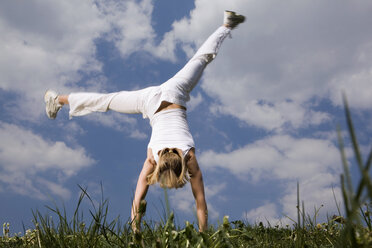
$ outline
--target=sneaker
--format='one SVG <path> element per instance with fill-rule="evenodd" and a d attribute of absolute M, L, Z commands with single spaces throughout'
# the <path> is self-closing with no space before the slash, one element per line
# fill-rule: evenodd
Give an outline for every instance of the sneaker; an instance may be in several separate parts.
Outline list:
<path fill-rule="evenodd" d="M 239 24 L 244 22 L 245 21 L 245 17 L 243 15 L 239 15 L 232 11 L 230 11 L 226 10 L 224 13 L 224 24 L 231 28 L 232 29 L 236 28 L 238 25 Z"/>
<path fill-rule="evenodd" d="M 58 101 L 58 93 L 52 90 L 47 90 L 44 96 L 44 100 L 46 104 L 46 112 L 47 116 L 51 119 L 55 119 L 59 110 L 62 108 L 62 103 L 61 105 Z"/>

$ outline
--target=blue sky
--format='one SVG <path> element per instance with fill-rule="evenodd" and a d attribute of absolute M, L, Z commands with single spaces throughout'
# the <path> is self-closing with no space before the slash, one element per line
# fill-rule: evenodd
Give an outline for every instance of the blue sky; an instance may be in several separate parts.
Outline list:
<path fill-rule="evenodd" d="M 263 221 L 291 223 L 287 216 L 296 217 L 296 182 L 300 182 L 301 197 L 311 214 L 314 207 L 322 206 L 320 218 L 337 213 L 332 188 L 341 203 L 339 179 L 341 168 L 335 129 L 338 124 L 345 130 L 341 91 L 345 92 L 349 101 L 364 156 L 371 150 L 372 132 L 372 34 L 370 30 L 372 3 L 365 1 L 304 1 L 214 0 L 180 1 L 164 0 L 160 1 L 142 0 L 50 1 L 34 0 L 30 1 L 1 1 L 0 6 L 0 139 L 0 222 L 11 222 L 11 233 L 22 231 L 22 221 L 26 227 L 32 226 L 31 208 L 47 214 L 44 205 L 52 205 L 52 199 L 73 211 L 79 194 L 78 184 L 88 188 L 88 192 L 98 201 L 100 197 L 100 182 L 110 203 L 110 217 L 120 216 L 125 221 L 129 218 L 131 201 L 137 177 L 144 161 L 151 130 L 149 123 L 140 116 L 111 113 L 99 113 L 69 120 L 67 108 L 63 108 L 55 121 L 46 118 L 43 96 L 46 89 L 51 88 L 63 93 L 78 91 L 109 92 L 123 90 L 132 90 L 162 83 L 179 70 L 202 42 L 221 24 L 224 9 L 235 10 L 247 16 L 246 22 L 232 33 L 232 39 L 226 39 L 217 58 L 209 65 L 197 87 L 193 91 L 188 107 L 188 119 L 196 144 L 198 161 L 203 172 L 211 223 L 216 223 L 225 215 L 250 222 Z M 171 208 L 175 211 L 179 224 L 195 221 L 194 204 L 190 186 L 186 185 L 183 189 L 169 191 Z M 163 189 L 151 186 L 148 196 L 148 220 L 159 220 L 162 212 Z M 347 152 L 354 178 L 359 178 L 353 162 L 351 149 L 347 145 Z"/>

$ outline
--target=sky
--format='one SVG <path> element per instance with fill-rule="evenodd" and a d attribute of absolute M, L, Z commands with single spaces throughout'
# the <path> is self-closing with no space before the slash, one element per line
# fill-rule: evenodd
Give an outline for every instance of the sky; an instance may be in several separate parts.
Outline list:
<path fill-rule="evenodd" d="M 104 197 L 109 200 L 109 214 L 112 219 L 118 216 L 125 222 L 129 217 L 136 181 L 144 161 L 151 130 L 148 120 L 139 115 L 127 115 L 110 112 L 93 114 L 68 120 L 68 106 L 62 109 L 54 121 L 46 117 L 43 97 L 46 89 L 54 89 L 60 93 L 83 92 L 113 92 L 123 90 L 134 90 L 162 83 L 174 75 L 187 61 L 202 43 L 222 22 L 224 10 L 233 10 L 246 16 L 246 22 L 233 31 L 231 38 L 225 40 L 217 57 L 206 69 L 188 104 L 188 120 L 196 145 L 197 158 L 203 173 L 210 224 L 216 224 L 227 214 L 231 220 L 244 220 L 250 223 L 293 224 L 291 220 L 296 218 L 297 182 L 300 186 L 300 199 L 311 216 L 318 207 L 320 220 L 337 213 L 337 204 L 342 204 L 340 189 L 341 160 L 338 146 L 336 128 L 340 125 L 345 140 L 347 156 L 355 183 L 359 176 L 347 136 L 342 99 L 342 91 L 347 96 L 364 160 L 371 149 L 372 138 L 372 33 L 370 29 L 372 6 L 371 1 L 321 0 L 286 1 L 234 0 L 195 1 L 149 0 L 87 0 L 81 1 L 9 0 L 0 2 L 0 223 L 10 222 L 11 233 L 22 232 L 22 226 L 32 227 L 32 210 L 38 210 L 46 215 L 52 214 L 44 206 L 64 205 L 69 214 L 75 209 L 80 192 L 79 185 L 87 190 L 96 203 L 101 199 L 101 184 Z M 194 200 L 188 183 L 184 188 L 168 191 L 171 208 L 175 213 L 177 223 L 182 226 L 186 220 L 196 223 Z M 164 191 L 158 186 L 149 188 L 146 220 L 159 221 L 164 215 Z M 84 201 L 83 208 L 90 208 L 89 201 Z"/>

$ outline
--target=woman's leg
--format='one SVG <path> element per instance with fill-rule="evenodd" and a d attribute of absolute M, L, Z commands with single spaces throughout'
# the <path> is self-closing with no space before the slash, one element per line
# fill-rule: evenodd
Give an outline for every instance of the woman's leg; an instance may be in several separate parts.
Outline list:
<path fill-rule="evenodd" d="M 64 105 L 68 105 L 69 103 L 68 99 L 68 95 L 58 95 L 57 100 L 59 104 Z"/>
<path fill-rule="evenodd" d="M 70 109 L 69 113 L 70 117 L 75 116 L 79 116 L 88 114 L 92 112 L 105 112 L 109 110 L 121 113 L 130 114 L 137 114 L 141 113 L 146 115 L 145 102 L 150 95 L 151 92 L 154 87 L 151 87 L 140 90 L 134 91 L 123 91 L 112 93 L 105 94 L 97 93 L 73 93 L 69 94 L 67 100 L 70 106 Z"/>
<path fill-rule="evenodd" d="M 224 16 L 224 21 L 223 25 L 216 30 L 213 34 L 209 36 L 196 53 L 182 69 L 171 79 L 164 83 L 165 87 L 168 88 L 175 87 L 183 90 L 187 92 L 185 93 L 190 93 L 195 86 L 198 82 L 207 64 L 211 62 L 216 56 L 222 44 L 226 37 L 230 35 L 231 30 L 237 27 L 241 23 L 245 21 L 245 17 L 241 15 L 237 15 L 235 12 L 229 11 L 225 11 Z"/>
<path fill-rule="evenodd" d="M 190 91 L 192 90 L 199 80 L 202 74 L 208 63 L 210 63 L 216 56 L 222 44 L 226 37 L 230 35 L 231 29 L 225 26 L 221 26 L 211 35 L 208 38 L 202 45 L 195 54 L 189 61 L 174 77 L 177 78 L 182 78 L 186 80 L 188 84 L 186 88 Z"/>
<path fill-rule="evenodd" d="M 181 89 L 185 91 L 188 95 L 198 82 L 203 72 L 206 67 L 216 56 L 222 43 L 227 36 L 229 36 L 231 29 L 225 26 L 221 26 L 206 40 L 196 53 L 180 71 L 176 74 L 171 79 L 164 83 L 163 87 L 170 88 L 176 88 Z"/>
<path fill-rule="evenodd" d="M 98 93 L 88 93 L 82 92 L 76 93 L 72 93 L 68 95 L 59 95 L 55 92 L 49 89 L 45 95 L 46 109 L 47 114 L 50 119 L 55 119 L 58 112 L 64 104 L 68 104 L 70 108 L 69 113 L 70 118 L 74 116 L 82 116 L 94 112 L 104 112 L 111 110 L 122 113 L 133 114 L 142 113 L 146 118 L 147 114 L 147 110 L 145 108 L 145 102 L 155 89 L 155 87 L 151 87 L 140 90 L 134 91 L 124 91 L 106 94 Z"/>
<path fill-rule="evenodd" d="M 70 117 L 75 116 L 79 116 L 88 114 L 92 112 L 104 112 L 108 110 L 112 110 L 123 113 L 142 113 L 144 117 L 149 116 L 147 112 L 152 113 L 156 111 L 147 109 L 146 106 L 152 106 L 155 104 L 145 104 L 146 100 L 154 96 L 151 87 L 138 91 L 125 91 L 107 94 L 91 93 L 74 93 L 67 96 L 62 96 L 59 104 L 58 95 L 53 91 L 47 91 L 44 97 L 47 106 L 46 109 L 48 117 L 52 119 L 56 117 L 57 113 L 63 104 L 70 104 Z M 203 44 L 196 53 L 190 60 L 173 78 L 162 84 L 163 90 L 180 91 L 187 96 L 198 82 L 207 64 L 213 60 L 217 54 L 220 47 L 223 41 L 238 24 L 244 22 L 244 16 L 238 15 L 230 11 L 225 11 L 224 21 L 224 25 L 218 28 Z"/>

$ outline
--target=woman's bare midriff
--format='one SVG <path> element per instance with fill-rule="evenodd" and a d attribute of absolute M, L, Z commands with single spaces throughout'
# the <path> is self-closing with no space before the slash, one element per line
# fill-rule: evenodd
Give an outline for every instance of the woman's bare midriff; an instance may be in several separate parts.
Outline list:
<path fill-rule="evenodd" d="M 174 109 L 178 108 L 186 110 L 186 108 L 180 105 L 172 103 L 166 101 L 162 101 L 161 105 L 159 107 L 155 113 L 157 113 L 165 110 Z"/>

